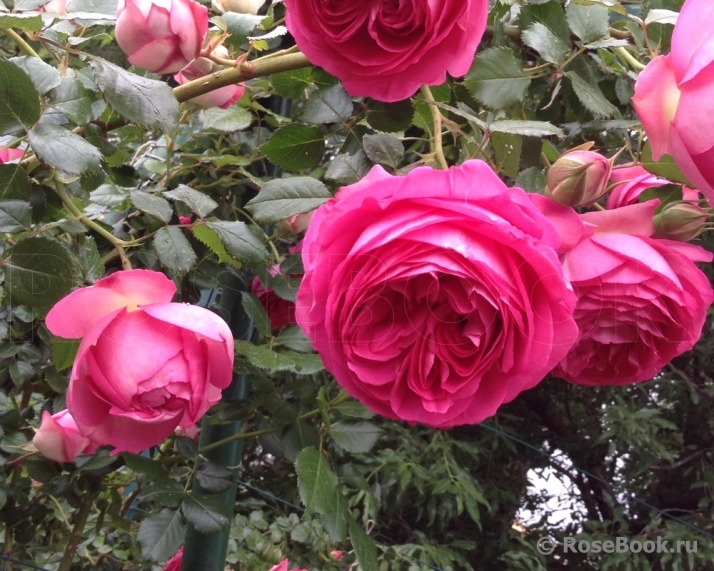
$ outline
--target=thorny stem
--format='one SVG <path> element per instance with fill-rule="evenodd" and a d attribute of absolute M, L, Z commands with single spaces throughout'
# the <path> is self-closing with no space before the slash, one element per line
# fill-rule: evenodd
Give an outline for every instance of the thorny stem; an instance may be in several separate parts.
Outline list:
<path fill-rule="evenodd" d="M 0 30 L 10 37 L 17 45 L 20 49 L 23 52 L 27 55 L 38 58 L 40 57 L 36 52 L 18 33 L 11 29 L 7 28 L 0 28 Z"/>
<path fill-rule="evenodd" d="M 449 167 L 443 152 L 442 139 L 442 118 L 441 111 L 436 107 L 434 97 L 428 85 L 421 85 L 421 92 L 425 100 L 429 105 L 433 120 L 433 128 L 434 132 L 433 141 L 433 148 L 434 154 L 440 167 L 447 171 Z"/>
<path fill-rule="evenodd" d="M 87 492 L 82 499 L 82 501 L 76 517 L 75 524 L 64 552 L 58 571 L 70 571 L 73 559 L 78 546 L 82 540 L 85 526 L 92 507 L 95 500 L 99 494 L 99 490 L 95 491 Z"/>

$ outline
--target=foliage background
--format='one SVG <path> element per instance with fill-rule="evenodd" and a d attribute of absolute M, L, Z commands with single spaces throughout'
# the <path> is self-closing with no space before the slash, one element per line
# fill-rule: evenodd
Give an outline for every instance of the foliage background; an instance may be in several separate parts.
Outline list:
<path fill-rule="evenodd" d="M 230 484 L 231 471 L 200 459 L 195 442 L 176 436 L 145 455 L 99 453 L 63 466 L 34 455 L 27 446 L 43 410 L 61 410 L 75 344 L 51 337 L 41 320 L 51 305 L 74 286 L 90 283 L 127 263 L 163 271 L 178 283 L 181 300 L 218 308 L 257 274 L 284 299 L 293 299 L 301 261 L 287 250 L 300 240 L 279 221 L 320 204 L 339 186 L 357 181 L 376 163 L 397 174 L 422 163 L 436 166 L 434 133 L 441 121 L 444 155 L 451 165 L 475 156 L 488 161 L 508 183 L 543 192 L 545 167 L 564 150 L 592 140 L 609 157 L 625 146 L 620 162 L 634 160 L 674 181 L 684 181 L 672 162 L 653 163 L 630 104 L 636 72 L 621 49 L 642 63 L 667 51 L 677 0 L 635 2 L 559 1 L 495 2 L 488 29 L 469 76 L 430 89 L 436 104 L 425 103 L 423 92 L 395 105 L 350 97 L 335 78 L 316 68 L 300 67 L 250 79 L 245 97 L 230 110 L 199 110 L 177 102 L 171 80 L 132 71 L 111 37 L 116 4 L 111 0 L 70 0 L 68 17 L 54 19 L 35 12 L 42 0 L 6 1 L 0 19 L 0 132 L 2 144 L 28 145 L 28 152 L 19 164 L 0 165 L 0 229 L 3 233 L 0 323 L 0 461 L 5 477 L 0 486 L 3 555 L 53 570 L 149 570 L 173 555 L 182 541 L 186 522 L 211 533 L 231 525 L 228 561 L 232 569 L 265 570 L 285 557 L 307 569 L 348 569 L 359 562 L 364 570 L 712 569 L 714 424 L 713 337 L 709 319 L 700 343 L 650 382 L 634 386 L 590 389 L 550 378 L 523 394 L 484 424 L 441 431 L 381 420 L 341 393 L 297 327 L 275 333 L 256 297 L 243 293 L 238 299 L 258 328 L 237 343 L 236 371 L 253 378 L 249 400 L 223 402 L 205 421 L 213 425 L 241 420 L 245 447 L 236 505 L 223 505 L 217 495 Z M 231 34 L 227 43 L 236 57 L 249 47 L 251 60 L 292 47 L 282 23 L 283 5 L 276 2 L 258 17 L 227 13 L 212 23 Z M 538 537 L 603 539 L 618 536 L 697 541 L 697 553 L 540 555 L 535 548 Z M 550 516 L 556 487 L 534 488 L 538 473 L 561 482 L 565 499 L 559 521 Z M 266 269 L 280 261 L 285 275 L 271 278 Z M 342 562 L 332 561 L 334 548 L 346 552 Z"/>

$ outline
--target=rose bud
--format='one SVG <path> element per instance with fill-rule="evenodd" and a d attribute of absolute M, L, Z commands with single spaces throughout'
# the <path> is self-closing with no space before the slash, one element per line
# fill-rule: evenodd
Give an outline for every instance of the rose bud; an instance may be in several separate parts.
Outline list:
<path fill-rule="evenodd" d="M 686 202 L 675 202 L 666 205 L 659 214 L 654 215 L 655 237 L 683 241 L 688 241 L 694 239 L 707 228 L 708 213 L 703 209 L 695 204 Z"/>
<path fill-rule="evenodd" d="M 45 457 L 58 462 L 73 462 L 77 455 L 93 453 L 99 447 L 81 434 L 77 425 L 70 413 L 65 409 L 54 415 L 44 410 L 42 417 L 41 424 L 32 441 L 37 450 Z"/>
<path fill-rule="evenodd" d="M 243 95 L 245 91 L 244 86 L 235 84 L 222 87 L 193 98 L 190 101 L 204 108 L 217 107 L 225 109 L 236 103 Z M 203 77 L 214 71 L 214 64 L 210 59 L 201 57 L 192 62 L 173 77 L 180 84 Z M 230 54 L 223 48 L 226 56 Z M 218 49 L 213 51 L 218 52 Z"/>
<path fill-rule="evenodd" d="M 165 74 L 178 72 L 198 56 L 208 30 L 207 8 L 192 0 L 121 0 L 119 4 L 115 33 L 117 43 L 127 55 L 130 63 L 154 73 Z"/>
<path fill-rule="evenodd" d="M 313 215 L 314 211 L 310 211 L 310 212 L 294 215 L 286 219 L 284 222 L 287 228 L 291 233 L 296 234 L 306 231 L 309 225 Z"/>
<path fill-rule="evenodd" d="M 596 152 L 580 150 L 567 153 L 560 157 L 548 170 L 546 195 L 560 204 L 573 207 L 592 205 L 606 193 L 611 171 L 611 164 L 608 159 Z"/>
<path fill-rule="evenodd" d="M 332 561 L 339 562 L 343 559 L 343 552 L 339 550 L 332 550 L 330 554 Z"/>
<path fill-rule="evenodd" d="M 212 0 L 212 7 L 221 13 L 228 12 L 232 12 L 256 15 L 265 2 L 265 0 Z"/>

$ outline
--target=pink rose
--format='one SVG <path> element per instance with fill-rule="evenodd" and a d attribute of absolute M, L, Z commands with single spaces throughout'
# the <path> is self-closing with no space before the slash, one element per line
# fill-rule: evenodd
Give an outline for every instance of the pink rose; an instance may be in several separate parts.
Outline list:
<path fill-rule="evenodd" d="M 164 566 L 163 571 L 181 571 L 182 562 L 183 554 L 183 546 L 177 552 L 170 560 L 166 562 Z"/>
<path fill-rule="evenodd" d="M 25 152 L 23 149 L 9 148 L 0 149 L 0 164 L 6 163 L 10 161 L 13 161 L 21 159 L 24 156 Z"/>
<path fill-rule="evenodd" d="M 226 109 L 237 102 L 243 95 L 245 91 L 244 85 L 229 85 L 193 98 L 190 101 L 204 108 L 217 107 Z M 203 77 L 211 73 L 213 69 L 213 63 L 210 59 L 201 57 L 192 62 L 173 77 L 180 84 Z"/>
<path fill-rule="evenodd" d="M 80 433 L 76 423 L 67 409 L 53 415 L 47 411 L 43 411 L 41 424 L 32 441 L 39 452 L 45 457 L 58 462 L 73 462 L 78 454 L 90 454 L 97 450 L 98 446 Z"/>
<path fill-rule="evenodd" d="M 568 206 L 586 206 L 595 203 L 606 193 L 611 170 L 611 163 L 607 158 L 597 152 L 585 150 L 576 150 L 564 154 L 556 160 L 548 170 L 546 195 L 560 204 Z"/>
<path fill-rule="evenodd" d="M 45 12 L 58 14 L 63 15 L 67 14 L 67 8 L 68 0 L 52 0 L 39 9 Z"/>
<path fill-rule="evenodd" d="M 578 341 L 554 371 L 554 375 L 574 383 L 586 385 L 622 385 L 651 379 L 673 358 L 692 348 L 700 336 L 709 306 L 714 299 L 714 294 L 707 278 L 695 265 L 695 261 L 711 261 L 712 254 L 696 246 L 679 242 L 650 238 L 654 232 L 653 215 L 659 201 L 654 200 L 611 210 L 585 213 L 579 216 L 569 209 L 552 204 L 550 217 L 569 238 L 563 253 L 563 267 L 578 296 L 575 318 L 580 329 Z M 534 201 L 547 201 L 546 197 L 535 197 Z"/>
<path fill-rule="evenodd" d="M 272 288 L 264 286 L 257 275 L 251 283 L 251 291 L 256 295 L 268 314 L 273 329 L 279 329 L 287 325 L 296 323 L 295 312 L 295 303 L 291 301 L 280 298 Z M 273 276 L 282 273 L 278 264 L 267 271 Z"/>
<path fill-rule="evenodd" d="M 555 251 L 561 243 L 555 229 L 519 188 L 508 188 L 483 161 L 472 160 L 443 172 L 420 166 L 405 176 L 393 176 L 376 166 L 359 183 L 340 189 L 336 196 L 316 210 L 305 237 L 302 255 L 306 272 L 297 295 L 297 319 L 320 354 L 325 365 L 349 393 L 382 416 L 443 428 L 484 420 L 519 393 L 536 385 L 564 356 L 578 335 L 572 315 L 576 297 L 565 279 Z"/>
<path fill-rule="evenodd" d="M 606 209 L 612 209 L 638 203 L 640 194 L 649 189 L 669 184 L 674 184 L 666 179 L 658 177 L 648 172 L 641 165 L 636 165 L 630 167 L 613 169 L 610 180 L 614 185 L 606 203 Z"/>
<path fill-rule="evenodd" d="M 288 571 L 289 559 L 285 559 L 278 564 L 272 567 L 269 571 Z M 307 571 L 306 569 L 300 568 L 295 568 L 291 571 Z"/>
<path fill-rule="evenodd" d="M 678 166 L 687 177 L 710 201 L 714 200 L 714 130 L 712 124 L 714 113 L 714 77 L 711 64 L 714 60 L 714 28 L 711 24 L 714 14 L 714 4 L 708 0 L 687 0 L 683 6 L 673 32 L 670 54 L 658 57 L 651 61 L 638 77 L 632 102 L 651 144 L 654 161 L 666 153 L 672 155 Z"/>
<path fill-rule="evenodd" d="M 212 3 L 213 7 L 222 13 L 227 11 L 239 13 L 252 14 L 254 15 L 258 13 L 261 7 L 265 4 L 265 0 L 213 0 Z"/>
<path fill-rule="evenodd" d="M 341 79 L 347 91 L 354 96 L 368 96 L 381 101 L 396 101 L 408 98 L 423 84 L 436 85 L 445 82 L 447 70 L 452 76 L 462 76 L 469 70 L 477 47 L 485 29 L 488 13 L 488 2 L 484 0 L 421 0 L 389 2 L 335 2 L 331 0 L 284 0 L 287 7 L 286 24 L 300 48 L 311 62 Z"/>
<path fill-rule="evenodd" d="M 115 273 L 96 282 L 94 286 L 78 289 L 59 301 L 47 315 L 46 325 L 53 334 L 66 338 L 82 338 L 72 370 L 67 396 L 67 405 L 82 434 L 98 444 L 115 446 L 116 451 L 139 452 L 164 440 L 178 427 L 190 428 L 210 407 L 221 399 L 221 390 L 231 383 L 233 358 L 233 338 L 226 323 L 209 310 L 186 304 L 170 302 L 176 290 L 174 283 L 159 272 L 144 270 L 129 270 Z"/>
<path fill-rule="evenodd" d="M 154 73 L 165 74 L 178 72 L 199 55 L 203 42 L 208 30 L 207 8 L 192 0 L 120 0 L 118 10 L 115 34 L 117 43 L 127 55 L 130 63 Z"/>

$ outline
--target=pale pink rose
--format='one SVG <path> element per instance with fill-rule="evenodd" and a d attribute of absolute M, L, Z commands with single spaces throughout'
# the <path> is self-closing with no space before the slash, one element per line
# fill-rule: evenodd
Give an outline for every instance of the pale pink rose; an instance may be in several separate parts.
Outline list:
<path fill-rule="evenodd" d="M 198 96 L 189 100 L 203 108 L 218 107 L 225 109 L 236 103 L 243 95 L 246 88 L 242 85 L 228 85 Z M 173 77 L 178 83 L 182 84 L 205 76 L 211 73 L 213 69 L 213 63 L 210 59 L 201 57 L 192 62 Z"/>
<path fill-rule="evenodd" d="M 25 152 L 23 149 L 11 148 L 4 148 L 0 150 L 0 164 L 6 163 L 10 161 L 15 161 L 20 159 L 24 156 Z"/>
<path fill-rule="evenodd" d="M 579 216 L 572 210 L 551 203 L 548 212 L 541 208 L 568 238 L 562 250 L 563 267 L 578 296 L 575 318 L 580 330 L 578 341 L 553 372 L 554 376 L 582 385 L 622 385 L 651 379 L 673 358 L 692 348 L 700 337 L 709 306 L 714 299 L 714 293 L 707 278 L 693 262 L 710 262 L 713 255 L 694 245 L 651 237 L 654 232 L 653 214 L 660 201 L 653 200 L 610 210 L 586 213 Z M 540 206 L 548 198 L 535 196 L 531 199 Z"/>
<path fill-rule="evenodd" d="M 311 62 L 341 79 L 347 91 L 354 96 L 368 96 L 381 101 L 396 101 L 408 98 L 423 84 L 438 85 L 445 81 L 447 72 L 456 77 L 466 74 L 472 63 L 476 49 L 485 29 L 488 13 L 488 0 L 421 0 L 390 2 L 335 2 L 331 0 L 284 0 L 287 8 L 286 25 L 300 48 Z"/>
<path fill-rule="evenodd" d="M 265 2 L 265 0 L 212 0 L 212 6 L 222 13 L 228 11 L 232 12 L 256 15 Z"/>
<path fill-rule="evenodd" d="M 97 450 L 98 446 L 80 433 L 76 423 L 67 409 L 53 415 L 47 411 L 43 411 L 41 424 L 32 441 L 39 452 L 45 457 L 58 462 L 73 462 L 78 454 L 90 454 Z"/>
<path fill-rule="evenodd" d="M 52 0 L 46 4 L 40 9 L 45 12 L 58 14 L 63 15 L 67 14 L 67 8 L 68 0 Z"/>
<path fill-rule="evenodd" d="M 298 214 L 290 217 L 284 221 L 289 231 L 296 234 L 303 232 L 307 229 L 310 223 L 314 211 L 310 211 L 310 212 Z"/>
<path fill-rule="evenodd" d="M 714 4 L 709 0 L 687 0 L 683 6 L 673 32 L 670 54 L 654 58 L 638 76 L 632 101 L 650 142 L 654 160 L 658 160 L 665 153 L 672 155 L 681 170 L 697 189 L 701 191 L 710 202 L 714 199 L 714 65 L 714 28 L 711 24 L 714 17 Z"/>
<path fill-rule="evenodd" d="M 170 560 L 166 562 L 163 568 L 163 571 L 181 571 L 182 562 L 183 554 L 183 546 L 177 552 Z"/>
<path fill-rule="evenodd" d="M 568 206 L 587 206 L 596 202 L 606 193 L 611 171 L 611 163 L 607 158 L 597 152 L 585 150 L 576 150 L 564 154 L 556 160 L 548 170 L 546 195 L 560 204 Z"/>
<path fill-rule="evenodd" d="M 178 72 L 198 56 L 208 30 L 207 8 L 192 0 L 120 0 L 118 10 L 115 34 L 117 43 L 127 55 L 130 63 L 154 73 L 165 74 Z"/>
<path fill-rule="evenodd" d="M 170 303 L 177 287 L 160 272 L 145 270 L 130 270 L 115 273 L 96 282 L 94 286 L 76 290 L 58 302 L 47 315 L 46 325 L 53 334 L 66 338 L 82 338 L 73 367 L 67 394 L 67 405 L 82 434 L 99 444 L 115 446 L 116 451 L 139 452 L 164 440 L 178 427 L 189 428 L 214 404 L 221 400 L 221 390 L 231 383 L 233 358 L 233 338 L 226 323 L 208 309 L 181 303 Z"/>
<path fill-rule="evenodd" d="M 297 295 L 297 320 L 338 382 L 353 396 L 382 416 L 443 428 L 482 421 L 521 392 L 534 386 L 563 358 L 578 334 L 572 315 L 576 300 L 555 253 L 561 242 L 555 229 L 519 188 L 508 188 L 484 162 L 473 159 L 446 172 L 418 166 L 405 176 L 393 176 L 376 166 L 359 183 L 343 188 L 315 212 L 304 239 L 302 255 L 306 272 Z"/>

